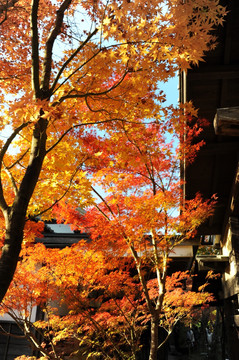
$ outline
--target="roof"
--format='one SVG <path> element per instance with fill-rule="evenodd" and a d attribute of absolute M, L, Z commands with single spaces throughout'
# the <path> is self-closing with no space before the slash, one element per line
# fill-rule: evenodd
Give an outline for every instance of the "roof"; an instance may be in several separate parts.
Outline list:
<path fill-rule="evenodd" d="M 216 194 L 218 198 L 214 216 L 200 228 L 200 234 L 221 234 L 225 225 L 225 212 L 230 216 L 228 211 L 232 188 L 235 178 L 238 164 L 239 144 L 238 134 L 235 130 L 234 136 L 228 135 L 228 132 L 215 134 L 214 123 L 214 119 L 218 109 L 235 107 L 239 107 L 239 5 L 239 0 L 226 0 L 220 2 L 224 5 L 227 4 L 228 14 L 223 27 L 220 26 L 216 31 L 218 42 L 216 49 L 208 53 L 205 58 L 205 62 L 200 62 L 199 66 L 189 70 L 187 74 L 180 74 L 180 102 L 192 100 L 195 107 L 199 109 L 199 117 L 205 118 L 209 121 L 209 125 L 202 134 L 202 138 L 205 140 L 206 144 L 199 153 L 195 162 L 191 165 L 183 169 L 186 182 L 185 191 L 186 198 L 193 198 L 198 191 L 207 199 Z M 234 131 L 233 125 L 231 130 Z"/>
<path fill-rule="evenodd" d="M 63 248 L 79 242 L 80 240 L 84 240 L 89 241 L 91 236 L 87 233 L 83 233 L 79 231 L 72 231 L 69 225 L 62 224 L 48 223 L 46 224 L 45 225 L 45 230 L 43 234 L 43 237 L 34 239 L 38 243 L 43 243 L 46 247 L 51 248 Z"/>

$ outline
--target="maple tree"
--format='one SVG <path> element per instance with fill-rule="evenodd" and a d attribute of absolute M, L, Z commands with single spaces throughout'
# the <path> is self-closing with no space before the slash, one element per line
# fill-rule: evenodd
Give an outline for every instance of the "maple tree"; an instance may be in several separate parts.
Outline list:
<path fill-rule="evenodd" d="M 59 223 L 71 221 L 75 228 L 84 229 L 90 232 L 91 242 L 82 241 L 72 247 L 61 250 L 45 248 L 43 243 L 24 247 L 21 254 L 22 258 L 10 288 L 2 305 L 2 313 L 7 312 L 18 322 L 29 341 L 45 356 L 54 359 L 62 359 L 58 343 L 76 340 L 76 350 L 83 356 L 82 352 L 86 352 L 87 358 L 136 359 L 142 345 L 141 337 L 146 328 L 150 327 L 150 347 L 149 360 L 156 360 L 159 347 L 166 342 L 177 322 L 191 317 L 196 307 L 212 300 L 212 296 L 205 291 L 205 285 L 197 293 L 188 288 L 183 289 L 182 284 L 189 281 L 190 273 L 180 272 L 170 274 L 170 259 L 172 254 L 183 241 L 189 240 L 195 235 L 197 227 L 212 214 L 215 200 L 204 201 L 200 195 L 189 201 L 183 199 L 183 182 L 179 176 L 180 164 L 182 160 L 192 161 L 203 142 L 196 142 L 195 137 L 201 133 L 200 121 L 194 122 L 196 113 L 191 104 L 187 104 L 176 109 L 172 107 L 164 108 L 162 117 L 148 123 L 136 121 L 113 124 L 108 124 L 103 136 L 98 135 L 97 140 L 87 145 L 88 154 L 97 154 L 96 158 L 89 156 L 89 160 L 85 162 L 84 169 L 91 177 L 91 188 L 100 201 L 96 201 L 86 208 L 86 215 L 80 214 L 70 202 L 57 203 L 51 211 Z M 41 344 L 31 331 L 30 318 L 32 307 L 39 305 L 46 313 L 46 319 L 35 323 L 34 327 L 43 330 L 46 345 Z M 68 313 L 65 317 L 56 316 L 54 301 L 67 305 Z M 99 184 L 108 195 L 102 197 L 95 186 Z M 159 342 L 159 328 L 163 328 L 167 335 Z"/>
<path fill-rule="evenodd" d="M 1 314 L 8 313 L 22 330 L 24 335 L 34 348 L 38 350 L 46 359 L 62 359 L 66 356 L 72 355 L 89 359 L 103 358 L 110 359 L 137 359 L 143 345 L 141 338 L 143 332 L 147 329 L 148 313 L 141 287 L 136 275 L 135 268 L 129 258 L 106 257 L 101 251 L 86 251 L 86 244 L 83 242 L 61 250 L 55 249 L 46 249 L 41 243 L 31 247 L 22 253 L 22 260 L 19 264 L 13 281 L 5 299 L 1 305 Z M 194 307 L 212 299 L 209 293 L 196 293 L 188 289 L 182 291 L 182 285 L 189 277 L 188 273 L 178 272 L 167 278 L 165 299 L 161 318 L 161 324 L 167 331 L 171 330 L 173 324 L 182 319 L 190 319 L 193 313 L 197 313 Z M 45 313 L 45 319 L 32 323 L 31 316 L 37 304 Z M 152 302 L 157 296 L 155 279 L 150 279 L 148 285 Z M 63 316 L 58 314 L 59 306 L 63 301 L 69 312 Z M 41 262 L 45 263 L 43 267 L 38 266 Z M 19 359 L 29 359 L 25 355 Z"/>
<path fill-rule="evenodd" d="M 137 119 L 150 119 L 159 112 L 164 96 L 157 92 L 158 82 L 165 81 L 180 69 L 184 70 L 201 59 L 205 51 L 213 47 L 216 43 L 211 30 L 223 21 L 225 10 L 216 0 L 195 0 L 138 1 L 112 0 L 108 1 L 40 0 L 29 1 L 25 0 L 0 2 L 0 38 L 1 56 L 0 61 L 1 135 L 7 138 L 1 141 L 0 161 L 1 169 L 0 185 L 1 233 L 3 244 L 0 261 L 0 300 L 2 300 L 12 279 L 18 260 L 24 236 L 24 228 L 27 220 L 28 230 L 25 235 L 30 234 L 31 220 L 40 215 L 42 220 L 53 218 L 52 207 L 64 197 L 74 207 L 92 202 L 90 182 L 82 168 L 89 156 L 86 145 L 96 141 L 97 133 L 91 132 L 91 124 L 97 124 L 100 130 L 104 130 L 111 121 L 117 126 L 117 121 L 131 122 L 137 112 Z M 98 160 L 102 149 L 98 149 L 96 153 L 90 154 L 93 159 Z M 17 148 L 12 151 L 12 145 Z"/>
<path fill-rule="evenodd" d="M 93 190 L 99 198 L 100 202 L 89 208 L 82 221 L 90 232 L 94 247 L 106 252 L 110 257 L 112 253 L 116 256 L 131 256 L 135 263 L 147 311 L 151 329 L 150 360 L 156 360 L 159 346 L 158 341 L 158 328 L 163 327 L 170 336 L 178 315 L 178 302 L 187 307 L 182 295 L 178 297 L 175 292 L 168 295 L 166 292 L 168 267 L 170 263 L 170 256 L 176 247 L 184 241 L 193 237 L 198 226 L 213 213 L 214 199 L 207 201 L 203 200 L 199 194 L 193 199 L 187 201 L 183 196 L 183 183 L 179 175 L 181 161 L 191 162 L 203 142 L 195 143 L 195 138 L 201 131 L 198 121 L 193 126 L 193 117 L 195 113 L 191 105 L 187 104 L 178 109 L 168 108 L 163 110 L 164 114 L 162 122 L 134 124 L 122 123 L 117 128 L 108 126 L 107 134 L 104 139 L 104 154 L 96 163 L 86 169 L 92 173 L 93 183 L 100 185 L 108 196 L 103 198 L 94 187 Z M 154 280 L 148 280 L 152 271 L 156 274 Z M 151 271 L 145 271 L 146 264 Z M 177 315 L 173 316 L 174 308 Z M 177 289 L 178 294 L 182 290 Z"/>

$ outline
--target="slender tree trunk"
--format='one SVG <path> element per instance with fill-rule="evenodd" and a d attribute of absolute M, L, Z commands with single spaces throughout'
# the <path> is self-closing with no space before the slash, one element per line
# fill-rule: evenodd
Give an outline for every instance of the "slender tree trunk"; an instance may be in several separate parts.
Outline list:
<path fill-rule="evenodd" d="M 149 360 L 157 360 L 158 344 L 158 332 L 159 324 L 158 317 L 152 317 L 151 320 L 151 332 L 150 349 Z"/>

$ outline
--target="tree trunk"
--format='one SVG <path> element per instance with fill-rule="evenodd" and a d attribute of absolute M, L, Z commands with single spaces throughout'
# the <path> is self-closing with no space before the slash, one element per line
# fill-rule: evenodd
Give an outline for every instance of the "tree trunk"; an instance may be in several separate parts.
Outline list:
<path fill-rule="evenodd" d="M 0 299 L 1 301 L 4 297 L 12 280 L 17 264 L 21 247 L 23 236 L 23 232 L 25 221 L 25 215 L 15 213 L 9 216 L 8 223 L 6 226 L 6 233 L 4 245 L 2 251 L 0 262 Z"/>
<path fill-rule="evenodd" d="M 7 206 L 6 202 L 2 201 L 1 209 L 4 215 L 5 220 L 6 232 L 4 244 L 0 260 L 0 304 L 3 299 L 12 280 L 18 261 L 23 239 L 23 234 L 26 218 L 28 205 L 38 180 L 46 152 L 46 130 L 48 122 L 47 120 L 40 117 L 38 122 L 36 123 L 32 138 L 32 146 L 28 166 L 14 200 L 12 206 Z"/>
<path fill-rule="evenodd" d="M 158 318 L 151 317 L 151 332 L 150 349 L 149 360 L 157 360 L 158 344 L 158 331 L 159 323 Z"/>

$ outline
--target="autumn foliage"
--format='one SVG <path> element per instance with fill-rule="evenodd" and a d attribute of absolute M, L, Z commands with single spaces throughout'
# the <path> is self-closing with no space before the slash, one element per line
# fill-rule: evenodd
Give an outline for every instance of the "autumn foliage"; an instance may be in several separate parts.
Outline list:
<path fill-rule="evenodd" d="M 105 256 L 103 252 L 86 251 L 86 244 L 83 242 L 62 250 L 54 249 L 47 249 L 41 244 L 34 245 L 22 254 L 23 259 L 19 264 L 7 296 L 1 307 L 1 314 L 8 312 L 22 329 L 32 346 L 48 359 L 64 359 L 64 356 L 73 353 L 89 358 L 135 359 L 143 345 L 141 341 L 142 334 L 147 331 L 151 317 L 148 310 L 134 263 L 128 258 L 120 258 Z M 179 272 L 166 279 L 166 292 L 162 311 L 159 317 L 159 326 L 170 332 L 178 320 L 190 321 L 192 315 L 197 313 L 197 307 L 213 299 L 207 292 L 196 293 L 183 286 L 189 277 L 188 273 Z M 152 304 L 156 305 L 158 296 L 158 285 L 152 269 L 148 264 L 144 264 L 144 270 L 148 277 L 147 286 Z M 38 320 L 33 325 L 31 317 L 36 305 L 40 307 L 45 315 L 43 320 Z"/>
<path fill-rule="evenodd" d="M 26 244 L 21 253 L 22 258 L 10 288 L 2 305 L 2 313 L 7 312 L 19 323 L 30 342 L 45 356 L 56 359 L 69 351 L 66 344 L 71 344 L 78 356 L 85 356 L 89 358 L 136 359 L 144 345 L 141 340 L 145 332 L 151 329 L 149 359 L 156 359 L 158 349 L 168 338 L 177 322 L 189 320 L 198 307 L 212 300 L 212 296 L 206 292 L 203 286 L 201 292 L 195 293 L 185 286 L 190 277 L 189 272 L 170 273 L 171 256 L 180 244 L 195 236 L 197 227 L 213 213 L 214 199 L 205 201 L 199 194 L 194 199 L 187 201 L 183 198 L 183 182 L 179 176 L 180 166 L 182 159 L 192 160 L 196 152 L 203 144 L 195 141 L 202 129 L 190 121 L 191 116 L 195 116 L 195 111 L 189 103 L 184 109 L 164 108 L 164 121 L 145 122 L 135 121 L 131 123 L 118 122 L 117 127 L 108 124 L 103 136 L 99 134 L 97 140 L 87 144 L 89 154 L 97 154 L 97 161 L 92 156 L 85 163 L 85 170 L 90 177 L 92 191 L 96 198 L 85 210 L 85 214 L 72 207 L 72 204 L 61 201 L 52 208 L 52 212 L 59 223 L 72 223 L 73 229 L 84 230 L 90 234 L 91 241 L 82 241 L 75 245 L 61 249 L 46 249 L 43 244 L 32 245 Z M 30 320 L 34 306 L 39 306 L 45 314 L 44 320 L 35 322 L 33 326 Z M 35 328 L 43 334 L 43 343 L 36 341 L 31 326 Z M 158 328 L 163 328 L 166 334 L 164 339 L 158 340 Z M 182 128 L 184 133 L 190 132 L 186 142 L 182 142 Z M 64 317 L 60 316 L 58 308 L 65 307 Z M 194 146 L 189 140 L 194 139 Z"/>
<path fill-rule="evenodd" d="M 151 323 L 151 343 L 150 360 L 157 359 L 157 331 L 163 311 L 170 254 L 181 242 L 194 236 L 197 228 L 212 212 L 213 200 L 206 201 L 199 196 L 187 202 L 183 197 L 183 181 L 179 179 L 180 162 L 191 162 L 202 144 L 190 141 L 201 132 L 200 123 L 190 122 L 198 116 L 192 104 L 181 104 L 178 109 L 164 106 L 165 95 L 160 89 L 160 81 L 165 82 L 179 71 L 184 71 L 201 60 L 205 52 L 215 47 L 216 41 L 212 31 L 214 27 L 222 24 L 226 11 L 216 0 L 186 0 L 137 1 L 113 0 L 108 1 L 38 0 L 15 0 L 0 3 L 0 45 L 1 49 L 0 68 L 1 129 L 0 152 L 0 221 L 2 248 L 0 263 L 0 301 L 4 297 L 11 282 L 21 253 L 22 260 L 3 306 L 10 311 L 17 308 L 28 318 L 29 301 L 42 306 L 62 295 L 66 302 L 72 303 L 72 310 L 77 317 L 88 315 L 88 332 L 96 331 L 96 323 L 106 322 L 108 310 L 112 307 L 108 323 L 114 324 L 111 331 L 115 331 L 122 326 L 133 331 L 142 331 L 144 311 Z M 67 249 L 60 265 L 54 262 L 65 253 L 51 250 L 51 265 L 44 257 L 47 252 L 43 247 L 37 250 L 30 245 L 43 229 L 43 221 L 53 220 L 72 224 L 75 229 L 90 232 L 92 243 L 79 248 Z M 92 313 L 88 310 L 91 287 L 103 286 L 109 291 L 111 300 L 99 298 L 99 310 Z M 158 294 L 152 303 L 148 274 L 153 274 L 157 280 Z M 119 260 L 129 258 L 138 279 L 131 278 L 128 268 L 121 267 Z M 126 337 L 130 351 L 135 356 L 137 342 Z M 125 279 L 123 295 L 117 297 L 121 276 Z M 86 263 L 92 257 L 96 271 L 90 271 Z M 84 217 L 78 214 L 78 207 L 87 211 Z M 82 318 L 76 321 L 83 334 Z M 80 254 L 82 259 L 75 261 L 69 259 Z M 111 288 L 110 275 L 117 283 Z M 78 305 L 69 296 L 78 296 Z M 84 272 L 83 288 L 79 285 Z M 111 348 L 113 358 L 118 350 Z M 38 270 L 38 263 L 45 265 Z M 80 306 L 78 313 L 73 306 Z M 120 315 L 119 308 L 127 315 Z M 39 259 L 34 260 L 36 250 Z M 40 346 L 43 355 L 46 349 Z M 12 290 L 20 293 L 11 295 Z M 43 273 L 49 266 L 49 273 Z M 29 271 L 29 278 L 23 273 Z M 109 267 L 115 262 L 114 268 Z"/>

